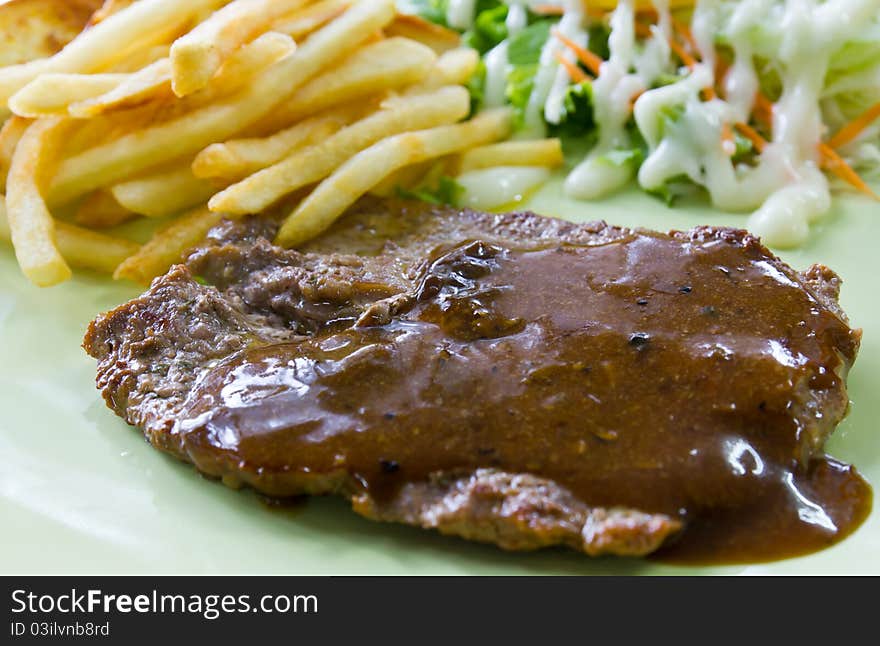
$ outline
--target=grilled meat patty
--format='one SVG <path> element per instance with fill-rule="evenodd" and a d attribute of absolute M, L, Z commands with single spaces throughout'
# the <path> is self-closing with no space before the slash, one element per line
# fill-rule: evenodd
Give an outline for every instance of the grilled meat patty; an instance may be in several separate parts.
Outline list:
<path fill-rule="evenodd" d="M 98 384 L 110 407 L 159 447 L 232 486 L 248 485 L 269 496 L 334 493 L 351 499 L 354 510 L 370 518 L 412 524 L 516 550 L 562 544 L 588 554 L 644 555 L 658 550 L 692 560 L 763 560 L 815 550 L 847 535 L 867 515 L 871 490 L 852 468 L 824 457 L 823 444 L 847 410 L 845 377 L 860 343 L 837 304 L 839 278 L 824 266 L 796 273 L 744 231 L 705 227 L 667 234 L 558 220 L 529 213 L 488 214 L 402 202 L 365 200 L 321 238 L 298 250 L 284 250 L 270 243 L 276 224 L 266 218 L 224 223 L 183 263 L 156 280 L 145 294 L 94 321 L 84 347 L 98 362 Z"/>

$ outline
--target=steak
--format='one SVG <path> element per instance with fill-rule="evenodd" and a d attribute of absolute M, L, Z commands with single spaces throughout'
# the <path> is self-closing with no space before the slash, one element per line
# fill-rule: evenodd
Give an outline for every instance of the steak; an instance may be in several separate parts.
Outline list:
<path fill-rule="evenodd" d="M 489 214 L 397 201 L 364 200 L 319 239 L 295 251 L 270 243 L 278 224 L 267 217 L 221 223 L 187 259 L 153 282 L 146 294 L 96 319 L 87 332 L 84 347 L 98 362 L 98 384 L 110 408 L 143 432 L 153 446 L 194 464 L 201 473 L 275 497 L 333 493 L 349 498 L 356 512 L 376 520 L 407 523 L 517 551 L 563 544 L 588 555 L 645 555 L 656 551 L 687 560 L 735 561 L 764 560 L 813 551 L 843 538 L 864 519 L 870 506 L 870 489 L 853 468 L 824 456 L 824 442 L 848 410 L 845 377 L 856 356 L 860 338 L 837 304 L 840 280 L 821 265 L 799 274 L 744 231 L 709 227 L 667 234 L 595 224 L 577 224 L 527 213 Z"/>

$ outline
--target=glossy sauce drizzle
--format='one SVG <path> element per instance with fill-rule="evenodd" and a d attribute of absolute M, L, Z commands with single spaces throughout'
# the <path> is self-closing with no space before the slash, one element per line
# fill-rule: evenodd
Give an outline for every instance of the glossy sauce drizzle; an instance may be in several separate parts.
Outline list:
<path fill-rule="evenodd" d="M 601 246 L 561 246 L 523 251 L 474 240 L 436 253 L 396 315 L 383 321 L 366 317 L 361 324 L 287 344 L 253 347 L 203 374 L 175 429 L 196 465 L 216 461 L 218 454 L 255 474 L 348 472 L 356 484 L 378 500 L 394 495 L 404 483 L 423 480 L 431 473 L 493 467 L 514 473 L 526 472 L 552 479 L 589 504 L 665 513 L 684 521 L 684 532 L 660 556 L 694 562 L 762 561 L 815 551 L 848 535 L 870 510 L 870 487 L 853 469 L 823 456 L 824 433 L 843 416 L 847 404 L 843 379 L 857 352 L 858 335 L 791 274 L 781 271 L 760 252 L 721 238 L 702 241 L 642 233 Z"/>

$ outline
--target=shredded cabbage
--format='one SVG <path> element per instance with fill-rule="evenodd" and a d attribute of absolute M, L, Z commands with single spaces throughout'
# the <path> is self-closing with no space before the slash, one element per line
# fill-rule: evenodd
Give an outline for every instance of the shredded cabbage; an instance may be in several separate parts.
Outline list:
<path fill-rule="evenodd" d="M 486 55 L 480 78 L 472 84 L 477 95 L 487 82 L 494 86 L 494 102 L 503 101 L 516 109 L 521 138 L 553 135 L 562 138 L 572 169 L 565 186 L 570 196 L 596 200 L 636 178 L 641 188 L 671 204 L 684 195 L 704 194 L 720 209 L 753 212 L 748 225 L 771 245 L 788 246 L 803 242 L 809 225 L 830 209 L 830 189 L 853 185 L 866 194 L 872 191 L 862 180 L 880 179 L 880 0 L 696 0 L 692 8 L 671 12 L 669 0 L 654 0 L 652 12 L 631 0 L 619 0 L 615 9 L 602 15 L 586 10 L 580 0 L 550 2 L 506 1 L 425 0 L 405 3 L 430 20 L 454 15 L 466 32 L 466 41 Z M 594 53 L 604 62 L 593 80 L 574 83 L 557 60 L 561 54 L 591 74 L 585 58 L 563 40 Z M 511 28 L 513 10 L 526 11 L 527 21 Z M 552 36 L 555 25 L 567 39 Z"/>

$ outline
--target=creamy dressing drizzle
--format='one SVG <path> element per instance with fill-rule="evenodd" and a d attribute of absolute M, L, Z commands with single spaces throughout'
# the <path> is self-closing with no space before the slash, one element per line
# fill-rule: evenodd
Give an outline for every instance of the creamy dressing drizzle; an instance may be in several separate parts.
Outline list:
<path fill-rule="evenodd" d="M 880 0 L 698 0 L 689 25 L 702 62 L 672 85 L 651 89 L 660 76 L 674 72 L 676 61 L 668 43 L 673 34 L 668 0 L 654 0 L 659 20 L 650 37 L 639 42 L 635 34 L 635 0 L 620 0 L 610 18 L 609 58 L 593 83 L 593 102 L 600 140 L 584 161 L 571 172 L 564 186 L 568 196 L 592 200 L 614 191 L 629 182 L 635 170 L 635 163 L 611 163 L 607 153 L 633 147 L 626 126 L 631 113 L 648 144 L 648 154 L 638 171 L 639 185 L 653 191 L 681 175 L 706 188 L 715 207 L 730 211 L 752 211 L 748 227 L 774 246 L 795 246 L 806 240 L 810 224 L 829 211 L 831 202 L 828 180 L 819 167 L 818 149 L 828 120 L 840 125 L 845 121 L 831 101 L 836 94 L 880 85 L 880 71 L 875 67 L 845 76 L 826 88 L 825 81 L 832 57 L 841 44 L 870 29 L 879 30 Z M 773 107 L 773 136 L 754 166 L 733 163 L 731 142 L 723 142 L 722 129 L 738 122 L 748 122 L 759 87 L 755 56 L 775 62 L 783 91 Z M 545 137 L 547 123 L 559 123 L 563 113 L 563 101 L 571 79 L 555 59 L 557 51 L 574 60 L 574 56 L 552 37 L 542 50 L 540 67 L 518 139 Z M 503 105 L 508 66 L 506 41 L 487 54 L 486 106 Z M 556 28 L 584 47 L 589 43 L 581 0 L 563 0 L 564 14 Z M 735 59 L 720 81 L 723 97 L 705 101 L 701 90 L 716 84 L 716 42 L 721 37 L 730 46 Z M 879 122 L 842 152 L 848 151 L 862 159 L 880 159 L 880 147 L 873 141 L 880 133 Z M 507 27 L 514 33 L 525 26 L 525 6 L 549 3 L 508 0 L 511 9 Z M 458 19 L 466 6 L 472 22 L 474 2 L 452 2 L 449 11 Z M 683 112 L 672 124 L 662 116 L 671 107 Z"/>
<path fill-rule="evenodd" d="M 556 54 L 560 53 L 573 62 L 576 58 L 555 38 L 550 38 L 544 46 L 541 53 L 539 68 L 534 80 L 534 88 L 525 110 L 523 129 L 517 134 L 517 138 L 526 139 L 538 139 L 546 137 L 546 128 L 545 119 L 551 123 L 558 123 L 561 117 L 562 105 L 566 90 L 571 81 L 565 69 L 560 66 L 555 59 Z M 556 27 L 558 31 L 582 46 L 587 47 L 587 36 L 583 28 L 584 17 L 582 5 L 579 0 L 566 0 L 558 5 L 564 7 L 565 11 Z"/>
<path fill-rule="evenodd" d="M 564 100 L 569 86 L 572 80 L 565 68 L 560 65 L 556 67 L 555 76 L 543 104 L 544 119 L 551 124 L 559 124 L 562 118 L 564 109 Z M 583 27 L 584 18 L 582 6 L 577 2 L 567 2 L 566 11 L 558 27 L 561 33 L 585 49 L 588 45 L 588 36 Z M 569 61 L 576 62 L 576 57 L 570 50 L 562 47 L 558 40 L 554 38 L 544 49 L 550 48 L 549 55 L 554 57 L 554 52 L 559 51 Z M 529 108 L 539 110 L 541 97 L 536 97 L 536 101 L 530 104 Z"/>
<path fill-rule="evenodd" d="M 564 188 L 569 196 L 579 199 L 595 199 L 620 188 L 630 180 L 634 169 L 632 164 L 616 164 L 607 162 L 605 155 L 612 150 L 631 147 L 630 139 L 624 128 L 629 118 L 632 99 L 646 88 L 644 81 L 639 74 L 630 72 L 636 60 L 635 8 L 633 0 L 620 0 L 610 19 L 611 32 L 608 43 L 610 57 L 601 67 L 599 75 L 593 83 L 594 118 L 598 126 L 599 141 L 584 161 L 574 169 L 567 179 Z"/>
<path fill-rule="evenodd" d="M 509 67 L 508 49 L 509 45 L 508 40 L 504 40 L 485 55 L 484 62 L 486 69 L 486 77 L 484 91 L 484 108 L 489 109 L 505 106 L 506 101 L 506 90 Z M 509 10 L 506 22 L 509 37 L 521 32 L 528 24 L 527 3 L 514 0 L 507 0 Z"/>
<path fill-rule="evenodd" d="M 638 174 L 639 185 L 648 190 L 659 189 L 666 182 L 683 175 L 707 189 L 715 206 L 732 211 L 754 211 L 747 226 L 775 246 L 795 246 L 807 239 L 808 225 L 830 210 L 831 200 L 827 179 L 818 166 L 818 146 L 824 134 L 823 117 L 820 101 L 833 48 L 854 35 L 880 8 L 877 0 L 786 0 L 782 2 L 747 0 L 735 3 L 722 0 L 700 0 L 695 8 L 690 28 L 703 62 L 676 84 L 644 92 L 634 104 L 634 118 L 649 145 L 649 153 Z M 782 93 L 773 110 L 773 138 L 754 167 L 734 164 L 721 136 L 723 125 L 749 121 L 759 87 L 753 56 L 758 53 L 764 58 L 778 62 Z M 721 35 L 731 45 L 735 61 L 722 80 L 725 99 L 703 100 L 701 89 L 715 84 L 715 40 Z M 631 6 L 620 2 L 611 22 L 614 31 L 623 29 L 625 43 L 629 43 Z M 662 120 L 663 110 L 673 107 L 684 109 L 683 116 L 671 124 Z M 648 65 L 634 66 L 646 86 L 657 78 Z M 577 196 L 576 183 L 596 184 L 583 174 L 569 178 L 570 193 Z M 597 119 L 602 129 L 610 119 L 597 108 Z M 593 90 L 602 85 L 605 67 Z M 588 172 L 594 152 L 585 163 Z M 611 133 L 619 121 L 612 121 Z"/>
<path fill-rule="evenodd" d="M 446 18 L 449 26 L 461 30 L 466 30 L 472 28 L 475 17 L 476 0 L 449 0 Z"/>

